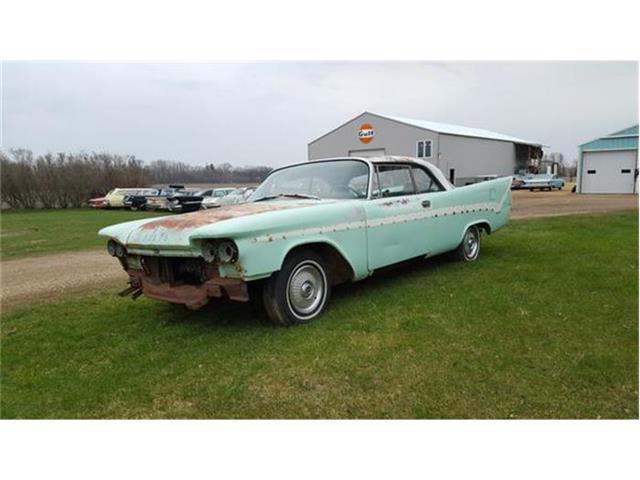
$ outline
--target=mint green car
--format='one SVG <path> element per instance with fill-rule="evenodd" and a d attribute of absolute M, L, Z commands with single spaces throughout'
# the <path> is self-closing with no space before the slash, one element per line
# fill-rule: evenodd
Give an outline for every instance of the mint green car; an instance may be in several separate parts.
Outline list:
<path fill-rule="evenodd" d="M 227 297 L 237 301 L 261 300 L 270 318 L 278 325 L 302 324 L 316 318 L 325 310 L 333 285 L 364 279 L 380 268 L 417 257 L 428 257 L 448 252 L 461 261 L 469 262 L 477 259 L 480 252 L 481 231 L 491 233 L 508 223 L 511 207 L 510 176 L 455 189 L 434 165 L 415 158 L 386 156 L 373 158 L 337 158 L 305 162 L 274 170 L 258 188 L 247 203 L 175 216 L 139 220 L 106 227 L 98 233 L 109 238 L 107 249 L 112 256 L 117 257 L 129 277 L 130 286 L 122 294 L 140 295 L 197 309 L 216 297 Z"/>

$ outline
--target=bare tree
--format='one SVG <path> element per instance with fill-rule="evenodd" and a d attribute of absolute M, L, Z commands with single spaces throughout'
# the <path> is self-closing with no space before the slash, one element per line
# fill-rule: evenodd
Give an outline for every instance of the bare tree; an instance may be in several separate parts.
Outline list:
<path fill-rule="evenodd" d="M 155 183 L 260 183 L 272 170 L 268 167 L 235 167 L 227 162 L 219 165 L 195 166 L 180 162 L 157 160 L 148 165 L 132 156 L 124 156 L 107 153 L 51 153 L 35 156 L 31 151 L 24 149 L 15 149 L 8 152 L 0 152 L 0 200 L 14 208 L 63 208 L 83 206 L 89 198 L 103 195 L 113 188 L 146 186 Z"/>
<path fill-rule="evenodd" d="M 150 182 L 149 174 L 142 162 L 132 157 L 124 157 L 105 153 L 53 154 L 49 153 L 35 157 L 30 151 L 22 149 L 0 152 L 1 174 L 1 186 L 0 199 L 14 208 L 64 208 L 81 206 L 92 196 L 103 195 L 116 186 L 122 187 L 146 185 Z"/>

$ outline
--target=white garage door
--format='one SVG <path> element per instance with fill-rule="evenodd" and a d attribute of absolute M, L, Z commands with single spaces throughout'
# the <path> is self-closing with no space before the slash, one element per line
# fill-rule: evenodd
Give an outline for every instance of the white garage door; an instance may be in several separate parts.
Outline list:
<path fill-rule="evenodd" d="M 349 150 L 349 156 L 354 157 L 370 157 L 385 156 L 385 149 L 383 148 L 381 149 L 367 149 Z"/>
<path fill-rule="evenodd" d="M 585 152 L 583 156 L 582 179 L 582 193 L 634 193 L 636 161 L 636 151 L 609 151 L 607 152 Z"/>

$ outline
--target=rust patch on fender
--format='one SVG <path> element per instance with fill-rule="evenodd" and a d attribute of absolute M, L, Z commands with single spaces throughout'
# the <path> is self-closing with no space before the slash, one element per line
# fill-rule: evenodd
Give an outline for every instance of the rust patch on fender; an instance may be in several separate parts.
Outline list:
<path fill-rule="evenodd" d="M 234 218 L 253 215 L 266 212 L 290 209 L 306 206 L 306 204 L 284 204 L 283 203 L 249 203 L 199 211 L 161 219 L 143 224 L 140 228 L 144 230 L 152 230 L 159 227 L 161 228 L 178 230 L 195 228 Z"/>

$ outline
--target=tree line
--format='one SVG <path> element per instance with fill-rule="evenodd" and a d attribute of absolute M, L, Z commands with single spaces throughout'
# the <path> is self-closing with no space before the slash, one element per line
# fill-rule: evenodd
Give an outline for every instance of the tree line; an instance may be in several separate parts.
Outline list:
<path fill-rule="evenodd" d="M 0 151 L 0 199 L 3 205 L 15 208 L 62 208 L 79 207 L 85 205 L 88 199 L 104 195 L 113 188 L 140 187 L 169 183 L 260 183 L 272 169 L 264 166 L 236 167 L 230 164 L 195 166 L 180 162 L 157 160 L 147 164 L 134 156 L 105 153 L 64 153 L 35 155 L 28 149 L 13 149 L 6 152 Z"/>
<path fill-rule="evenodd" d="M 161 160 L 157 160 L 150 163 L 148 167 L 154 183 L 169 183 L 173 182 L 194 183 L 258 183 L 264 180 L 272 169 L 265 166 L 254 166 L 236 167 L 228 163 L 224 163 L 219 165 L 210 164 L 203 166 L 196 166 L 180 162 Z"/>

